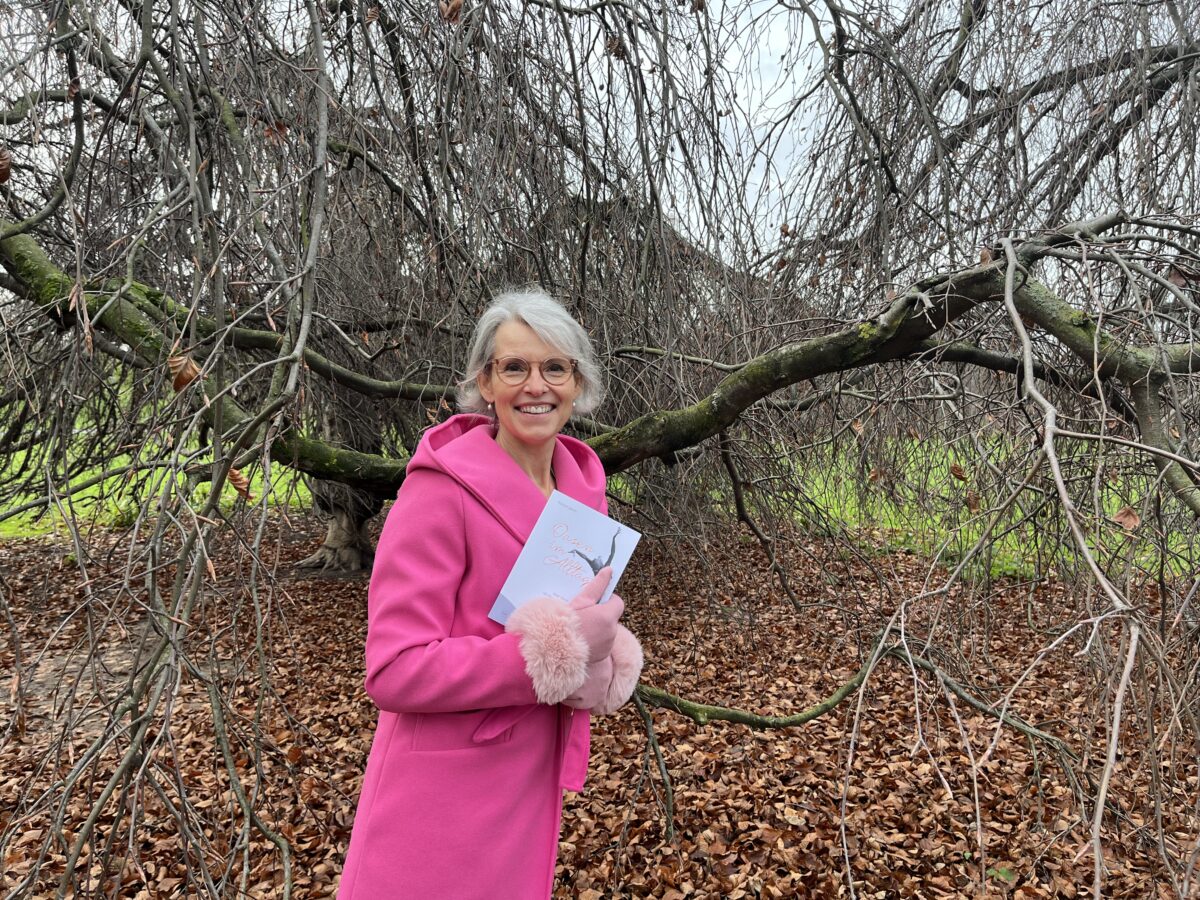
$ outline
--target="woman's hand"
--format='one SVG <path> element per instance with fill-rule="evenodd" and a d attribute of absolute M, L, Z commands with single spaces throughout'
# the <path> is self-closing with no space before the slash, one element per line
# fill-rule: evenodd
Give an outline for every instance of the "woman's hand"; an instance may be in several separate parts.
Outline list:
<path fill-rule="evenodd" d="M 594 715 L 606 715 L 614 712 L 628 701 L 636 688 L 643 664 L 643 654 L 639 641 L 626 629 L 618 624 L 611 655 L 602 661 L 590 664 L 583 685 L 564 700 L 565 704 L 578 709 L 587 709 Z"/>
<path fill-rule="evenodd" d="M 580 632 L 588 647 L 588 663 L 600 662 L 610 655 L 617 632 L 618 623 L 624 611 L 624 602 L 615 592 L 605 604 L 597 603 L 611 579 L 612 571 L 610 567 L 605 567 L 591 580 L 569 604 L 578 617 Z"/>
<path fill-rule="evenodd" d="M 562 703 L 577 709 L 589 710 L 602 705 L 607 697 L 609 689 L 613 676 L 613 662 L 611 656 L 606 656 L 602 660 L 589 664 L 587 671 L 587 677 L 583 684 L 570 696 L 565 699 Z"/>
<path fill-rule="evenodd" d="M 606 567 L 584 586 L 580 593 L 566 605 L 560 598 L 545 597 L 537 598 L 518 607 L 509 618 L 505 631 L 521 635 L 520 651 L 539 703 L 556 704 L 578 696 L 575 705 L 579 708 L 592 708 L 585 704 L 595 702 L 593 693 L 608 707 L 614 681 L 624 684 L 629 680 L 616 677 L 621 668 L 619 659 L 609 659 L 624 630 L 618 623 L 625 607 L 622 599 L 614 593 L 604 605 L 597 603 L 611 580 L 611 569 Z M 584 699 L 580 693 L 592 675 L 597 682 L 594 692 L 589 687 L 589 696 Z M 608 676 L 607 695 L 599 684 L 606 663 Z M 636 681 L 636 672 L 628 685 L 630 691 Z M 636 669 L 640 670 L 640 647 Z"/>

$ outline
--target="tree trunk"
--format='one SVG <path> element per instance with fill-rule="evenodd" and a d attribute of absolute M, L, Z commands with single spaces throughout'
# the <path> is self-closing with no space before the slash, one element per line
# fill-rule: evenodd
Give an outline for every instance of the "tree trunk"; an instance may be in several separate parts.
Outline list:
<path fill-rule="evenodd" d="M 300 569 L 317 569 L 328 572 L 356 572 L 368 569 L 373 565 L 374 552 L 367 528 L 367 520 L 360 520 L 350 509 L 342 508 L 330 511 L 326 522 L 327 530 L 324 542 L 318 550 L 298 564 Z"/>
<path fill-rule="evenodd" d="M 327 530 L 324 543 L 314 554 L 301 562 L 300 568 L 344 573 L 361 571 L 372 567 L 374 556 L 373 545 L 367 532 L 367 524 L 382 510 L 383 498 L 381 494 L 320 479 L 312 479 L 313 508 L 326 523 Z M 320 436 L 332 445 L 352 447 L 359 452 L 378 454 L 383 444 L 378 415 L 371 398 L 332 385 L 318 415 Z"/>

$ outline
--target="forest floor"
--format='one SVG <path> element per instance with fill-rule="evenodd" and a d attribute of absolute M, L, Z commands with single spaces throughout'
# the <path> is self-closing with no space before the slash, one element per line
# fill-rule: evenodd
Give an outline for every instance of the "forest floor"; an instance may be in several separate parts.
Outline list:
<path fill-rule="evenodd" d="M 722 721 L 700 726 L 672 711 L 651 710 L 673 792 L 673 836 L 668 836 L 663 780 L 635 706 L 595 722 L 586 791 L 566 796 L 555 897 L 840 897 L 902 897 L 1070 897 L 1090 895 L 1093 870 L 1089 819 L 1054 751 L 969 706 L 930 675 L 896 658 L 884 658 L 862 692 L 798 729 L 756 730 Z M 323 532 L 315 521 L 293 517 L 268 529 L 271 570 L 259 595 L 271 691 L 261 691 L 245 547 L 225 537 L 212 550 L 211 590 L 194 610 L 189 653 L 219 669 L 240 780 L 260 790 L 259 814 L 291 842 L 296 898 L 333 896 L 376 716 L 362 688 L 367 579 L 296 572 L 293 564 L 315 550 Z M 802 607 L 794 609 L 772 579 L 758 544 L 733 529 L 697 548 L 645 541 L 622 585 L 629 625 L 641 638 L 648 658 L 642 682 L 691 699 L 774 715 L 790 715 L 821 701 L 854 675 L 883 621 L 924 587 L 929 566 L 906 553 L 854 554 L 844 546 L 801 538 L 785 551 Z M 112 532 L 94 536 L 88 602 L 71 546 L 51 538 L 0 542 L 0 586 L 10 619 L 0 644 L 0 673 L 15 673 L 0 697 L 0 894 L 6 896 L 33 866 L 50 819 L 39 797 L 56 775 L 65 775 L 99 729 L 101 697 L 128 676 L 144 598 L 108 589 L 123 579 L 130 537 Z M 78 896 L 175 897 L 195 894 L 168 802 L 182 789 L 198 800 L 192 823 L 215 860 L 226 859 L 243 823 L 215 742 L 207 693 L 185 669 L 172 710 L 169 741 L 159 741 L 154 761 L 163 793 L 137 787 L 143 816 L 136 836 L 110 828 L 119 803 L 105 805 L 97 825 L 103 843 L 81 860 Z M 907 623 L 913 651 L 934 660 L 987 704 L 995 704 L 1068 618 L 1063 584 L 999 585 L 973 597 L 955 593 L 917 609 Z M 1146 735 L 1129 726 L 1102 831 L 1105 897 L 1177 897 L 1161 860 L 1160 834 L 1168 852 L 1187 858 L 1196 834 L 1196 759 L 1184 752 L 1155 770 L 1143 758 Z M 1083 634 L 1066 638 L 1010 699 L 1010 711 L 1055 734 L 1084 757 L 1074 772 L 1098 778 L 1102 763 L 1104 686 L 1087 664 Z M 280 855 L 254 832 L 244 885 L 251 897 L 279 896 Z M 86 817 L 83 795 L 98 793 L 112 766 L 106 756 L 65 812 L 68 840 Z M 55 840 L 27 897 L 52 894 L 65 857 Z M 923 650 L 919 641 L 937 611 L 939 634 L 962 636 L 953 648 Z M 80 653 L 93 642 L 101 660 L 77 685 Z M 256 709 L 262 720 L 262 750 L 256 759 L 249 736 Z M 66 740 L 55 742 L 56 724 L 78 715 Z"/>

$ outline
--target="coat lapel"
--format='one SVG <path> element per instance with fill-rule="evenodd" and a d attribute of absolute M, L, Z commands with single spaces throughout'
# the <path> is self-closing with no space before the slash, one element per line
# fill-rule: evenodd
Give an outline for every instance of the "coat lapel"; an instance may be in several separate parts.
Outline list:
<path fill-rule="evenodd" d="M 557 490 L 590 507 L 598 509 L 603 492 L 597 494 L 596 490 L 587 484 L 577 461 L 562 440 L 557 439 L 552 460 Z"/>
<path fill-rule="evenodd" d="M 546 505 L 546 499 L 528 476 L 494 439 L 492 423 L 480 415 L 471 417 L 479 422 L 438 451 L 444 470 L 457 479 L 523 546 Z M 604 491 L 589 486 L 577 460 L 561 439 L 556 439 L 551 461 L 558 490 L 579 501 L 599 510 Z"/>
<path fill-rule="evenodd" d="M 492 427 L 480 416 L 480 424 L 445 446 L 441 451 L 448 472 L 452 473 L 522 545 L 526 542 L 547 501 L 531 479 L 494 439 Z M 577 462 L 562 441 L 556 440 L 552 463 L 558 490 L 594 508 L 598 508 L 598 500 L 587 484 Z"/>
<path fill-rule="evenodd" d="M 493 439 L 491 427 L 485 424 L 470 430 L 442 450 L 448 469 L 521 544 L 525 543 L 545 504 L 545 499 L 534 483 Z"/>

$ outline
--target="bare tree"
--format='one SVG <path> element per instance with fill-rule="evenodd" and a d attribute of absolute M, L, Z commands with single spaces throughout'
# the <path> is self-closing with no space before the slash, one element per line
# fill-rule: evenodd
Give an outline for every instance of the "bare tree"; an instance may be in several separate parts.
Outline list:
<path fill-rule="evenodd" d="M 949 693 L 1050 747 L 1078 773 L 1082 808 L 1092 817 L 1095 894 L 1102 892 L 1102 828 L 1122 734 L 1163 718 L 1158 753 L 1196 741 L 1195 516 L 1200 514 L 1197 460 L 1199 13 L 1175 2 L 578 5 L 525 3 L 56 4 L 1 12 L 0 190 L 1 518 L 56 507 L 122 478 L 137 531 L 116 596 L 137 596 L 120 630 L 134 635 L 127 680 L 95 679 L 57 723 L 48 756 L 96 709 L 104 723 L 81 744 L 67 774 L 34 773 L 0 837 L 1 852 L 24 823 L 43 816 L 48 828 L 41 857 L 14 893 L 95 890 L 83 852 L 108 859 L 97 828 L 133 843 L 144 783 L 164 799 L 197 860 L 213 859 L 201 825 L 208 819 L 187 790 L 175 791 L 169 721 L 182 673 L 201 680 L 231 786 L 238 755 L 264 752 L 259 726 L 232 725 L 227 684 L 236 678 L 194 617 L 209 588 L 208 548 L 224 518 L 259 556 L 268 502 L 250 478 L 284 484 L 293 472 L 314 480 L 314 497 L 333 523 L 315 564 L 354 569 L 370 562 L 364 527 L 403 478 L 404 458 L 424 425 L 447 414 L 470 326 L 497 286 L 537 280 L 558 294 L 591 330 L 609 361 L 615 390 L 596 420 L 577 423 L 642 508 L 736 515 L 764 546 L 774 579 L 803 608 L 785 562 L 797 522 L 837 531 L 836 513 L 811 494 L 812 479 L 850 459 L 862 498 L 883 494 L 951 524 L 933 543 L 928 589 L 886 611 L 882 633 L 865 615 L 862 669 L 826 703 L 784 720 L 720 708 L 644 686 L 642 699 L 703 721 L 800 725 L 863 691 L 877 663 L 896 657 Z M 1071 640 L 1081 637 L 1103 683 L 1103 722 L 1076 748 L 1010 708 L 1028 671 L 990 695 L 977 689 L 964 631 L 939 610 L 981 587 L 972 579 L 1004 534 L 1026 528 L 1038 545 L 1038 576 L 1053 566 L 1078 584 Z M 237 838 L 224 846 L 221 863 L 190 868 L 192 892 L 218 897 L 245 885 L 252 833 L 271 844 L 291 885 L 287 837 L 270 827 L 258 792 L 236 791 Z M 1196 889 L 1196 853 L 1158 841 L 1181 896 Z M 112 638 L 99 631 L 62 672 L 101 671 Z M 1151 667 L 1169 687 L 1134 711 L 1126 701 Z M 76 531 L 85 603 L 95 602 L 87 537 Z M 247 595 L 260 624 L 259 592 L 274 589 L 256 562 Z M 63 864 L 47 863 L 55 830 L 71 822 Z M 227 482 L 243 496 L 238 516 L 221 512 Z M 1038 660 L 1063 652 L 1065 639 L 1049 639 Z M 270 695 L 269 666 L 257 665 L 258 690 Z M 1159 609 L 1137 599 L 1156 584 Z"/>

